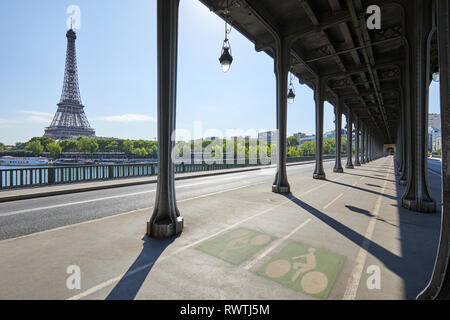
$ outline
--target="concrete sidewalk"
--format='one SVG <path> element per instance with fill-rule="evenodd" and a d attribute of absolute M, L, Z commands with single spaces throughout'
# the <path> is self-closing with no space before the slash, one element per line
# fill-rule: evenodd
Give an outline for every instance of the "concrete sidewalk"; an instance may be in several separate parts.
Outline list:
<path fill-rule="evenodd" d="M 60 195 L 73 193 L 124 187 L 141 185 L 155 183 L 157 182 L 157 176 L 152 176 L 148 177 L 125 178 L 101 181 L 84 182 L 47 186 L 23 188 L 4 191 L 0 191 L 0 203 L 21 200 Z M 207 177 L 227 174 L 254 171 L 272 168 L 274 166 L 256 166 L 252 167 L 218 170 L 204 171 L 189 173 L 177 173 L 175 176 L 175 180 L 182 180 L 194 178 Z M 308 161 L 306 162 L 299 162 L 287 164 L 287 166 L 294 166 L 315 163 L 314 161 Z M 335 160 L 326 160 L 323 162 L 329 162 Z"/>
<path fill-rule="evenodd" d="M 392 156 L 338 175 L 327 169 L 327 181 L 312 180 L 310 172 L 289 176 L 292 194 L 285 196 L 271 193 L 271 183 L 263 183 L 212 195 L 179 201 L 179 209 L 185 220 L 185 229 L 179 237 L 170 239 L 150 239 L 144 236 L 146 223 L 152 212 L 151 208 L 86 222 L 0 242 L 0 299 L 262 299 L 412 299 L 425 286 L 432 271 L 439 235 L 440 215 L 413 213 L 399 208 L 399 190 L 396 184 Z M 67 271 L 70 266 L 78 266 L 81 271 L 81 289 L 69 290 L 66 282 L 71 279 Z M 367 287 L 369 266 L 380 269 L 381 289 Z M 313 264 L 295 257 L 316 255 Z"/>

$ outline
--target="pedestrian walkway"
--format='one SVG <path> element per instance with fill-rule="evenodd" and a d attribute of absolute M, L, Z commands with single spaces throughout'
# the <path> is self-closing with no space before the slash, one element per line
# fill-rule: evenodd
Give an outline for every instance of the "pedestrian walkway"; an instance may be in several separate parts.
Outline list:
<path fill-rule="evenodd" d="M 423 214 L 411 212 L 399 207 L 399 196 L 402 191 L 396 182 L 393 157 L 387 157 L 339 174 L 326 169 L 328 181 L 312 180 L 312 172 L 289 176 L 292 194 L 283 196 L 271 192 L 271 184 L 266 182 L 236 190 L 180 201 L 178 205 L 185 220 L 185 229 L 179 237 L 170 239 L 150 239 L 145 236 L 145 225 L 152 212 L 150 208 L 60 228 L 0 242 L 0 299 L 301 299 L 413 299 L 426 285 L 433 269 L 440 228 L 440 214 Z M 430 172 L 430 183 L 433 195 L 439 199 L 440 188 L 438 175 Z M 81 289 L 76 289 L 78 271 Z"/>

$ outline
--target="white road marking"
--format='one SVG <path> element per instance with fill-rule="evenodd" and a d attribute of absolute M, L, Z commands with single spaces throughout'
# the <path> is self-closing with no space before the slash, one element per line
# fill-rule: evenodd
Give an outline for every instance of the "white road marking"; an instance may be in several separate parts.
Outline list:
<path fill-rule="evenodd" d="M 442 177 L 442 175 L 437 173 L 430 169 L 429 172 L 431 172 L 431 173 L 440 177 Z"/>
<path fill-rule="evenodd" d="M 243 267 L 244 269 L 249 270 L 262 259 L 266 256 L 271 252 L 282 244 L 293 235 L 305 226 L 312 220 L 310 219 L 307 220 L 297 227 L 291 232 L 282 238 L 275 241 L 272 246 L 270 246 L 267 250 L 263 252 L 254 259 L 249 262 L 248 264 Z"/>
<path fill-rule="evenodd" d="M 364 236 L 364 240 L 362 245 L 359 251 L 356 259 L 356 263 L 351 275 L 348 281 L 347 287 L 342 300 L 353 300 L 356 298 L 357 292 L 361 279 L 364 267 L 366 262 L 368 251 L 373 235 L 378 216 L 379 215 L 382 202 L 384 196 L 387 183 L 385 179 L 381 193 L 378 198 L 376 204 L 373 215 L 374 216 L 370 218 L 368 227 Z M 388 177 L 389 173 L 387 173 L 386 178 Z"/>
<path fill-rule="evenodd" d="M 339 199 L 345 194 L 343 193 L 342 193 L 339 195 L 328 204 L 327 205 L 323 207 L 323 209 L 327 209 L 328 208 Z"/>
<path fill-rule="evenodd" d="M 89 203 L 93 202 L 102 201 L 120 198 L 138 195 L 143 194 L 152 193 L 156 191 L 154 190 L 150 190 L 152 191 L 146 191 L 120 195 L 100 198 L 93 199 L 80 201 L 49 206 L 20 210 L 3 213 L 0 213 L 0 217 L 10 216 L 18 214 L 33 212 L 38 211 L 51 209 L 63 207 L 76 205 Z"/>
<path fill-rule="evenodd" d="M 156 190 L 148 190 L 150 191 L 145 191 L 133 193 L 119 195 L 99 198 L 61 204 L 49 206 L 34 208 L 20 210 L 3 213 L 0 213 L 0 217 L 4 217 L 9 216 L 26 213 L 39 211 L 52 209 L 64 207 L 77 205 L 95 202 L 115 199 L 133 196 L 152 193 L 156 192 Z M 207 181 L 198 183 L 176 186 L 176 189 L 191 187 L 206 184 L 210 183 L 218 181 Z M 242 178 L 250 175 L 240 176 L 237 178 Z M 230 178 L 220 179 L 223 180 L 230 180 Z M 233 190 L 232 188 L 228 190 Z M 249 184 L 248 186 L 253 184 Z M 237 177 L 233 178 L 236 179 Z"/>

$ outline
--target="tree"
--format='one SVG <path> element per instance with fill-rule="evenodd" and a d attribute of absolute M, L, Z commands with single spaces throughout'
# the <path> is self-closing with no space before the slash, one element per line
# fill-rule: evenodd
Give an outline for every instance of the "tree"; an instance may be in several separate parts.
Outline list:
<path fill-rule="evenodd" d="M 137 148 L 133 150 L 133 154 L 138 157 L 143 158 L 147 156 L 148 154 L 148 153 L 145 148 Z"/>
<path fill-rule="evenodd" d="M 96 152 L 97 151 L 99 147 L 97 143 L 94 139 L 92 139 L 85 137 L 79 137 L 77 140 L 76 144 L 77 150 L 90 153 L 92 154 Z"/>
<path fill-rule="evenodd" d="M 55 142 L 52 138 L 46 137 L 34 137 L 28 142 L 33 142 L 38 141 L 43 146 L 45 151 L 49 151 L 47 147 L 50 144 Z"/>
<path fill-rule="evenodd" d="M 296 147 L 290 147 L 287 153 L 287 156 L 290 157 L 298 157 L 299 155 L 299 149 L 298 151 Z"/>
<path fill-rule="evenodd" d="M 294 147 L 298 147 L 300 143 L 299 139 L 298 139 L 295 137 L 292 136 L 287 138 L 287 147 L 289 148 Z"/>
<path fill-rule="evenodd" d="M 50 153 L 51 158 L 56 159 L 60 157 L 62 151 L 62 147 L 58 144 L 55 142 L 54 142 L 47 145 L 47 148 Z"/>
<path fill-rule="evenodd" d="M 77 150 L 77 145 L 76 141 L 66 140 L 62 140 L 58 142 L 59 146 L 62 148 L 62 152 L 74 151 Z"/>
<path fill-rule="evenodd" d="M 29 151 L 30 152 L 34 155 L 37 156 L 41 155 L 44 151 L 44 147 L 41 145 L 40 141 L 36 140 L 35 141 L 31 141 L 27 143 L 25 147 L 25 151 Z"/>
<path fill-rule="evenodd" d="M 330 139 L 325 139 L 323 143 L 323 153 L 327 155 L 330 155 L 334 153 L 335 149 L 335 139 L 334 139 L 328 138 Z"/>
<path fill-rule="evenodd" d="M 300 146 L 299 151 L 299 155 L 302 156 L 311 156 L 315 155 L 316 148 L 315 143 L 315 141 L 308 141 L 306 142 Z"/>
<path fill-rule="evenodd" d="M 0 152 L 2 152 L 6 151 L 6 146 L 2 143 L 0 141 Z"/>
<path fill-rule="evenodd" d="M 133 154 L 134 146 L 133 142 L 128 140 L 127 140 L 123 141 L 123 142 L 121 151 L 125 153 L 128 157 L 129 156 Z"/>

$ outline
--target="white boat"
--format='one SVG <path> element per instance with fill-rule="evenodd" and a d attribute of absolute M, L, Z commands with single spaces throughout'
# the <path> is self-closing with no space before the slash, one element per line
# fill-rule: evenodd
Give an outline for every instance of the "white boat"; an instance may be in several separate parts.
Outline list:
<path fill-rule="evenodd" d="M 39 166 L 46 165 L 50 162 L 47 158 L 39 157 L 26 157 L 28 158 L 20 157 L 16 157 L 6 156 L 0 158 L 0 166 Z"/>

